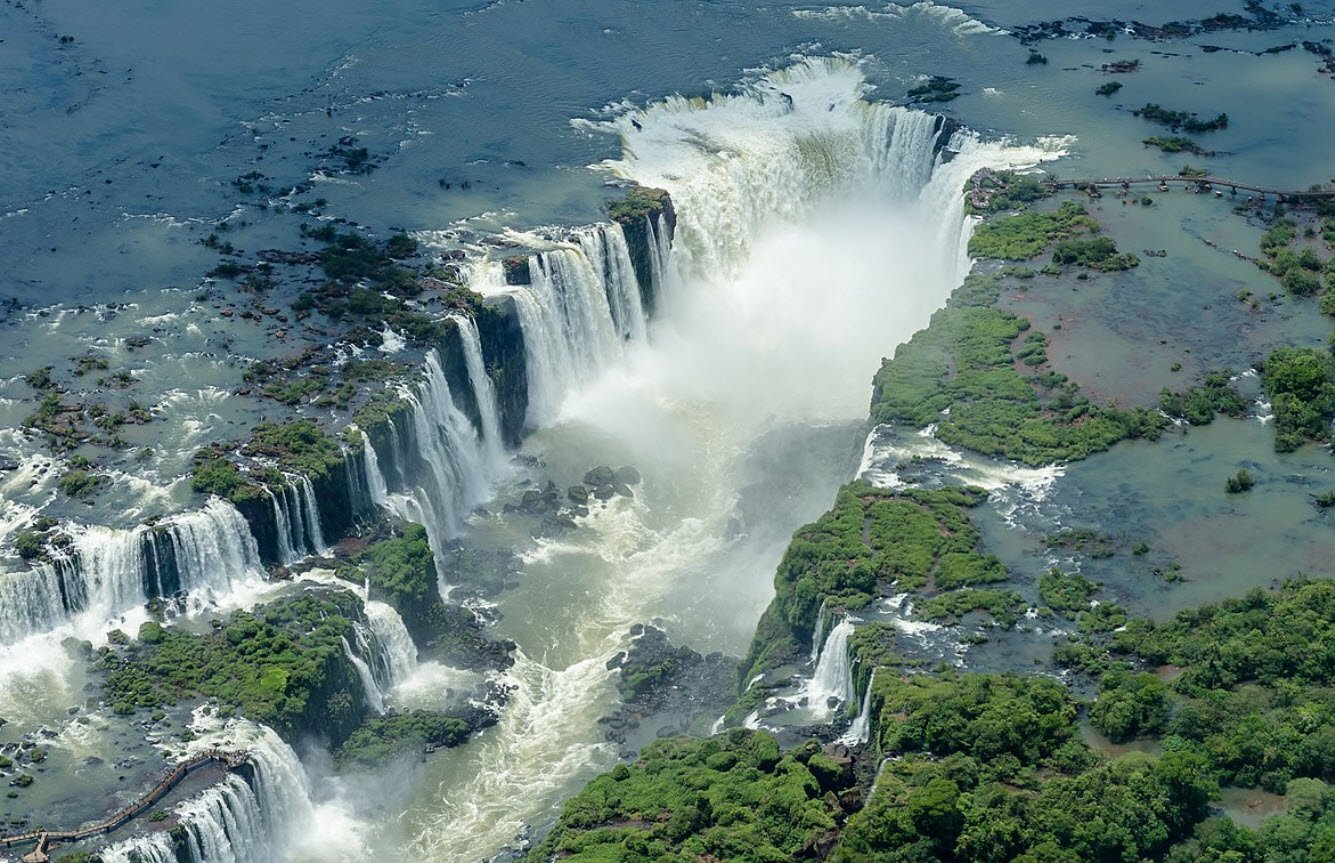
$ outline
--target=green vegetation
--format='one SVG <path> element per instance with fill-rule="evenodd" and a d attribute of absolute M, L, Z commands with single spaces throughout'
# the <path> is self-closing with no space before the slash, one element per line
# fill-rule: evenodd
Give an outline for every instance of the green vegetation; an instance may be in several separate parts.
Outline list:
<path fill-rule="evenodd" d="M 63 473 L 58 482 L 58 487 L 61 493 L 69 497 L 77 499 L 88 500 L 101 488 L 110 481 L 107 476 L 80 469 L 73 469 Z"/>
<path fill-rule="evenodd" d="M 776 596 L 762 619 L 745 666 L 749 677 L 811 639 L 822 603 L 856 610 L 894 584 L 897 590 L 940 590 L 1004 580 L 1008 576 L 997 558 L 978 552 L 979 535 L 968 520 L 966 509 L 982 502 L 985 494 L 979 489 L 885 490 L 858 481 L 840 489 L 833 510 L 796 532 L 775 575 Z"/>
<path fill-rule="evenodd" d="M 1122 671 L 1110 671 L 1102 676 L 1098 698 L 1090 709 L 1090 723 L 1114 742 L 1125 742 L 1138 736 L 1161 731 L 1167 722 L 1169 711 L 1166 685 L 1153 674 Z"/>
<path fill-rule="evenodd" d="M 1029 329 L 1028 321 L 994 307 L 999 290 L 997 277 L 970 275 L 945 306 L 933 315 L 930 325 L 898 348 L 893 359 L 884 361 L 874 380 L 872 421 L 882 423 L 902 423 L 920 427 L 937 422 L 936 435 L 940 440 L 986 454 L 1001 456 L 1037 466 L 1059 460 L 1079 459 L 1104 450 L 1123 438 L 1156 438 L 1167 422 L 1159 413 L 1140 408 L 1127 411 L 1094 405 L 1080 394 L 1077 386 L 1059 375 L 1024 378 L 1015 368 L 1014 342 Z"/>
<path fill-rule="evenodd" d="M 1052 258 L 1054 263 L 1075 265 L 1106 272 L 1126 270 L 1139 266 L 1139 258 L 1132 253 L 1119 254 L 1113 240 L 1104 237 L 1085 239 L 1075 239 L 1059 242 L 1053 249 Z"/>
<path fill-rule="evenodd" d="M 203 636 L 149 622 L 140 626 L 139 643 L 128 648 L 123 656 L 111 650 L 98 662 L 106 673 L 103 692 L 117 714 L 132 714 L 136 708 L 157 708 L 191 697 L 214 699 L 218 713 L 238 712 L 272 726 L 289 738 L 301 732 L 320 732 L 336 742 L 345 738 L 364 716 L 364 695 L 360 681 L 343 651 L 343 639 L 351 637 L 355 620 L 361 616 L 361 600 L 350 592 L 309 593 L 282 599 L 251 612 L 238 612 L 217 630 Z"/>
<path fill-rule="evenodd" d="M 231 460 L 223 447 L 216 445 L 196 451 L 192 461 L 191 487 L 197 494 L 216 495 L 235 503 L 258 498 L 263 492 L 262 486 L 243 474 Z"/>
<path fill-rule="evenodd" d="M 45 551 L 45 539 L 42 533 L 35 530 L 26 529 L 19 532 L 15 539 L 15 549 L 24 560 L 31 560 L 41 557 Z"/>
<path fill-rule="evenodd" d="M 1222 113 L 1208 120 L 1201 120 L 1196 113 L 1183 111 L 1165 109 L 1155 103 L 1148 103 L 1141 108 L 1133 111 L 1134 115 L 1174 130 L 1181 128 L 1190 133 L 1200 133 L 1219 130 L 1227 128 L 1229 121 L 1227 113 Z"/>
<path fill-rule="evenodd" d="M 421 524 L 410 523 L 404 527 L 402 536 L 378 541 L 369 545 L 355 560 L 361 572 L 348 575 L 351 580 L 360 582 L 363 577 L 369 580 L 372 591 L 398 610 L 410 632 L 420 641 L 426 641 L 440 629 L 442 625 L 437 569 L 425 529 Z"/>
<path fill-rule="evenodd" d="M 897 757 L 887 763 L 865 808 L 851 818 L 832 859 L 846 863 L 877 861 L 976 863 L 1013 860 L 1025 863 L 1070 863 L 1132 861 L 1160 853 L 1205 817 L 1216 786 L 1196 755 L 1172 752 L 1157 760 L 1138 754 L 1111 761 L 1101 760 L 1074 736 L 1076 707 L 1057 681 L 1014 676 L 954 675 L 900 679 L 878 674 L 873 699 L 878 712 L 880 752 Z"/>
<path fill-rule="evenodd" d="M 1015 209 L 1024 209 L 1026 204 L 1050 197 L 1054 191 L 1039 180 L 1037 176 L 1006 170 L 980 172 L 966 184 L 966 192 L 973 191 L 977 193 L 966 195 L 966 211 L 973 214 L 989 214 Z"/>
<path fill-rule="evenodd" d="M 324 478 L 343 461 L 343 453 L 338 441 L 311 419 L 301 419 L 281 424 L 265 422 L 255 428 L 251 439 L 242 450 L 247 454 L 273 457 L 282 467 L 301 474 L 312 480 Z"/>
<path fill-rule="evenodd" d="M 985 589 L 965 589 L 936 595 L 915 604 L 915 612 L 924 619 L 945 624 L 956 624 L 966 615 L 973 612 L 982 612 L 988 614 L 1003 628 L 1010 629 L 1029 606 L 1023 597 L 1013 591 Z"/>
<path fill-rule="evenodd" d="M 1236 494 L 1248 491 L 1255 485 L 1255 480 L 1252 474 L 1245 469 L 1241 469 L 1235 474 L 1229 477 L 1226 482 L 1226 491 L 1230 494 Z"/>
<path fill-rule="evenodd" d="M 1330 440 L 1331 419 L 1335 414 L 1335 359 L 1327 352 L 1305 347 L 1285 347 L 1274 350 L 1258 368 L 1270 398 L 1275 417 L 1275 450 L 1281 452 L 1293 451 L 1307 441 L 1322 443 Z"/>
<path fill-rule="evenodd" d="M 637 221 L 643 218 L 662 211 L 668 200 L 668 193 L 661 189 L 634 186 L 629 189 L 624 198 L 608 202 L 609 217 L 618 222 Z"/>
<path fill-rule="evenodd" d="M 951 79 L 933 75 L 924 83 L 909 89 L 906 94 L 910 104 L 925 104 L 949 102 L 959 95 L 960 85 Z"/>
<path fill-rule="evenodd" d="M 1082 612 L 1089 608 L 1092 595 L 1098 589 L 1099 584 L 1077 573 L 1066 573 L 1054 568 L 1041 575 L 1039 581 L 1039 592 L 1041 600 L 1045 606 L 1055 612 L 1069 614 Z"/>
<path fill-rule="evenodd" d="M 877 674 L 872 690 L 873 746 L 887 760 L 864 806 L 848 790 L 848 771 L 809 742 L 784 755 L 769 735 L 739 729 L 707 740 L 665 740 L 650 745 L 636 764 L 620 766 L 596 779 L 566 805 L 553 832 L 527 859 L 589 861 L 782 861 L 828 859 L 850 863 L 889 861 L 899 863 L 989 863 L 994 860 L 1033 863 L 1119 863 L 1159 856 L 1174 843 L 1189 838 L 1206 816 L 1217 787 L 1199 754 L 1173 751 L 1157 759 L 1137 754 L 1110 761 L 1098 757 L 1075 735 L 1077 707 L 1057 680 L 1005 675 L 901 676 Z"/>
<path fill-rule="evenodd" d="M 1082 206 L 1066 200 L 1055 212 L 1025 212 L 985 222 L 977 226 L 969 242 L 969 254 L 976 257 L 1019 261 L 1032 259 L 1040 254 L 1050 245 L 1058 240 L 1067 239 L 1081 233 L 1098 233 L 1098 223 L 1088 216 Z"/>
<path fill-rule="evenodd" d="M 1109 81 L 1096 88 L 1095 93 L 1101 96 L 1110 97 L 1123 88 L 1123 83 L 1116 81 Z"/>
<path fill-rule="evenodd" d="M 1233 418 L 1245 418 L 1249 404 L 1231 384 L 1228 372 L 1214 372 L 1207 375 L 1202 386 L 1192 387 L 1184 392 L 1173 392 L 1165 388 L 1160 393 L 1160 409 L 1170 416 L 1185 420 L 1192 425 L 1205 425 L 1212 422 L 1217 411 Z"/>
<path fill-rule="evenodd" d="M 1167 153 L 1186 153 L 1203 156 L 1212 155 L 1190 138 L 1175 136 L 1168 137 L 1160 136 L 1150 136 L 1143 140 L 1144 145 L 1158 148 Z"/>
<path fill-rule="evenodd" d="M 650 744 L 632 766 L 621 765 L 590 782 L 581 793 L 567 802 L 552 833 L 524 859 L 539 863 L 555 858 L 571 863 L 693 863 L 704 860 L 762 863 L 817 859 L 846 816 L 838 795 L 851 783 L 851 773 L 810 743 L 783 755 L 773 736 L 736 728 L 714 738 L 660 740 Z"/>
<path fill-rule="evenodd" d="M 472 731 L 472 727 L 467 720 L 427 710 L 414 710 L 370 719 L 350 734 L 337 751 L 336 758 L 340 764 L 353 764 L 370 767 L 377 766 L 403 753 L 441 747 L 452 747 L 464 742 Z"/>
<path fill-rule="evenodd" d="M 327 280 L 322 286 L 302 292 L 291 305 L 299 319 L 316 310 L 336 321 L 354 324 L 358 333 L 366 337 L 387 327 L 403 334 L 415 344 L 430 345 L 441 337 L 444 327 L 438 319 L 415 310 L 405 302 L 421 295 L 425 287 L 414 271 L 395 263 L 395 259 L 416 255 L 416 242 L 405 235 L 395 235 L 382 247 L 352 233 L 337 233 L 330 224 L 315 230 L 303 225 L 303 235 L 327 243 L 319 258 Z M 466 289 L 452 289 L 441 298 L 449 308 L 472 310 L 478 298 Z"/>
<path fill-rule="evenodd" d="M 1071 551 L 1078 551 L 1097 559 L 1111 557 L 1116 551 L 1111 535 L 1089 528 L 1067 528 L 1043 537 L 1043 544 L 1049 548 L 1059 548 Z"/>
<path fill-rule="evenodd" d="M 1149 666 L 1174 665 L 1184 670 L 1168 687 L 1171 712 L 1164 727 L 1166 744 L 1202 755 L 1227 785 L 1260 786 L 1279 794 L 1295 777 L 1335 780 L 1335 691 L 1335 585 L 1329 581 L 1290 581 L 1276 591 L 1255 590 L 1241 598 L 1182 612 L 1166 623 L 1134 620 L 1110 639 L 1111 656 L 1133 658 Z M 1120 690 L 1125 684 L 1118 677 L 1105 685 Z M 1110 696 L 1111 703 L 1125 696 Z"/>

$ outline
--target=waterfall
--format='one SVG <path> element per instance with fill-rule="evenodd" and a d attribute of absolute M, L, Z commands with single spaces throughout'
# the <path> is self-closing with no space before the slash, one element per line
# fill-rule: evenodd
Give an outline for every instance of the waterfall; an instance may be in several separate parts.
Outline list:
<path fill-rule="evenodd" d="M 624 232 L 619 224 L 608 224 L 578 233 L 579 247 L 594 273 L 602 281 L 615 331 L 623 341 L 632 340 L 643 341 L 646 337 L 646 322 L 639 285 L 634 270 Z"/>
<path fill-rule="evenodd" d="M 292 531 L 286 515 L 286 506 L 280 503 L 277 496 L 266 485 L 263 490 L 270 500 L 274 511 L 280 562 L 285 565 L 293 562 L 297 559 L 297 555 L 292 545 Z"/>
<path fill-rule="evenodd" d="M 41 563 L 28 570 L 0 575 L 0 644 L 11 644 L 32 633 L 50 630 L 60 623 L 70 605 L 65 597 L 66 587 L 76 572 L 77 561 L 63 556 L 48 563 Z"/>
<path fill-rule="evenodd" d="M 264 576 L 256 544 L 247 524 L 234 505 L 213 497 L 203 507 L 171 516 L 155 524 L 124 530 L 97 525 L 66 525 L 72 543 L 66 555 L 19 572 L 0 574 L 0 644 L 8 644 L 73 623 L 79 636 L 90 638 L 106 630 L 119 617 L 156 597 L 187 591 L 193 609 L 214 605 L 245 584 L 259 581 Z"/>
<path fill-rule="evenodd" d="M 839 741 L 849 745 L 864 744 L 868 742 L 870 733 L 870 720 L 871 700 L 875 675 L 875 668 L 867 680 L 859 712 L 848 730 Z"/>
<path fill-rule="evenodd" d="M 378 456 L 368 436 L 363 431 L 363 461 L 367 479 L 367 483 L 372 502 L 379 507 L 388 508 L 389 494 L 386 481 L 380 469 Z"/>
<path fill-rule="evenodd" d="M 168 519 L 169 529 L 181 588 L 191 593 L 198 604 L 211 604 L 241 585 L 262 575 L 263 571 L 256 543 L 244 518 L 233 505 L 218 498 L 211 498 L 203 507 Z"/>
<path fill-rule="evenodd" d="M 286 566 L 310 555 L 323 555 L 329 551 L 323 537 L 313 485 L 304 474 L 284 475 L 287 481 L 276 494 L 266 486 L 265 491 L 273 505 L 279 545 L 280 562 Z"/>
<path fill-rule="evenodd" d="M 817 621 L 813 636 L 809 660 L 812 665 L 817 663 L 824 640 L 827 615 L 827 601 L 823 600 L 818 610 Z"/>
<path fill-rule="evenodd" d="M 299 491 L 306 526 L 308 543 L 307 548 L 312 554 L 323 555 L 327 553 L 328 548 L 324 540 L 320 523 L 320 519 L 313 486 L 308 477 L 303 474 L 296 478 L 294 491 Z"/>
<path fill-rule="evenodd" d="M 250 780 L 235 772 L 198 794 L 176 805 L 171 813 L 184 831 L 185 858 L 194 863 L 277 863 L 288 858 L 289 844 L 304 832 L 316 829 L 317 814 L 311 800 L 308 784 L 295 753 L 269 729 L 247 723 L 239 728 L 247 739 L 222 741 L 222 748 L 246 750 L 250 755 Z M 105 863 L 178 863 L 169 832 L 160 830 L 109 845 L 98 852 Z"/>
<path fill-rule="evenodd" d="M 385 699 L 379 683 L 367 660 L 362 654 L 370 655 L 372 651 L 370 640 L 361 624 L 357 624 L 355 631 L 359 647 L 354 650 L 345 637 L 341 639 L 345 655 L 354 666 L 361 681 L 368 706 L 377 714 L 383 714 L 385 710 Z"/>
<path fill-rule="evenodd" d="M 367 622 L 374 642 L 377 676 L 386 690 L 407 679 L 416 670 L 418 660 L 417 649 L 399 613 L 391 605 L 369 599 L 364 606 Z"/>
<path fill-rule="evenodd" d="M 488 426 L 498 429 L 493 398 L 479 392 L 479 409 L 484 418 L 482 436 L 454 401 L 437 352 L 434 348 L 426 356 L 424 378 L 416 387 L 405 385 L 399 393 L 410 406 L 411 424 L 401 432 L 392 419 L 387 421 L 390 440 L 388 452 L 378 453 L 368 435 L 364 435 L 362 459 L 372 502 L 405 520 L 420 523 L 426 528 L 433 552 L 440 560 L 444 554 L 446 540 L 459 533 L 470 509 L 490 497 L 493 482 L 503 469 L 498 430 L 492 444 L 484 440 Z M 478 374 L 485 377 L 478 350 Z M 448 592 L 448 585 L 441 583 L 442 592 Z"/>
<path fill-rule="evenodd" d="M 451 315 L 450 319 L 454 321 L 460 335 L 470 382 L 477 404 L 480 421 L 480 433 L 488 457 L 500 462 L 504 457 L 503 442 L 501 436 L 499 412 L 494 387 L 486 371 L 482 353 L 480 335 L 475 321 L 470 317 L 463 315 Z"/>
<path fill-rule="evenodd" d="M 852 665 L 848 647 L 849 639 L 855 628 L 851 619 L 845 615 L 830 631 L 821 650 L 814 674 L 804 690 L 813 709 L 824 710 L 830 698 L 838 699 L 842 703 L 848 703 L 853 697 Z"/>
<path fill-rule="evenodd" d="M 506 288 L 515 298 L 528 359 L 529 424 L 537 425 L 554 418 L 565 395 L 576 386 L 592 379 L 598 371 L 622 356 L 624 341 L 644 341 L 646 328 L 643 306 L 624 233 L 618 224 L 601 224 L 575 230 L 572 243 L 537 253 L 529 258 L 530 284 Z"/>

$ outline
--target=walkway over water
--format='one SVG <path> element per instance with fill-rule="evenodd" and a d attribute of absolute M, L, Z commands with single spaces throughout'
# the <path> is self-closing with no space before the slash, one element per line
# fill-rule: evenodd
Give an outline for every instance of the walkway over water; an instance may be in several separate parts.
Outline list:
<path fill-rule="evenodd" d="M 1152 184 L 1163 187 L 1176 182 L 1195 185 L 1202 191 L 1218 190 L 1225 188 L 1235 195 L 1238 190 L 1258 193 L 1263 197 L 1273 194 L 1280 202 L 1335 198 L 1335 189 L 1284 190 L 1258 186 L 1221 177 L 1209 176 L 1158 175 L 1141 177 L 1070 178 L 1044 178 L 1043 184 L 1058 190 L 1070 187 L 1077 189 L 1108 187 L 1129 188 L 1133 186 Z"/>
<path fill-rule="evenodd" d="M 147 810 L 194 770 L 207 764 L 221 764 L 229 770 L 236 770 L 249 762 L 250 753 L 208 749 L 180 763 L 148 792 L 133 803 L 99 822 L 73 830 L 34 830 L 23 833 L 0 836 L 0 849 L 31 842 L 36 844 L 34 850 L 21 859 L 26 863 L 45 863 L 50 859 L 48 852 L 53 845 L 78 841 L 108 833 L 124 825 Z"/>

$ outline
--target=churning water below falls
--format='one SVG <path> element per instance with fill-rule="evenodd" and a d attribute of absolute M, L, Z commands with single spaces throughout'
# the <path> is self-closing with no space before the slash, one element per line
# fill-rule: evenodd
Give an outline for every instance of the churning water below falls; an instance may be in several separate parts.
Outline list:
<path fill-rule="evenodd" d="M 432 757 L 404 814 L 368 842 L 406 843 L 422 859 L 474 862 L 494 853 L 528 822 L 540 821 L 584 780 L 616 761 L 595 721 L 613 706 L 615 689 L 606 659 L 626 646 L 629 626 L 657 617 L 695 649 L 742 653 L 769 597 L 774 569 L 791 530 L 819 514 L 856 466 L 872 373 L 883 355 L 925 323 L 966 271 L 967 224 L 959 190 L 977 168 L 1032 164 L 1055 155 L 1052 150 L 987 144 L 964 132 L 941 142 L 933 115 L 864 101 L 859 71 L 842 61 L 809 61 L 759 79 L 732 96 L 711 101 L 672 99 L 620 117 L 603 127 L 622 136 L 624 155 L 605 170 L 671 192 L 679 216 L 660 308 L 643 341 L 634 338 L 562 393 L 552 419 L 527 444 L 550 465 L 573 473 L 598 462 L 639 466 L 645 478 L 634 499 L 618 498 L 589 517 L 575 533 L 528 547 L 523 586 L 500 597 L 501 631 L 522 647 L 509 679 L 517 688 L 498 725 L 461 749 Z M 474 531 L 505 536 L 505 525 L 481 524 Z"/>

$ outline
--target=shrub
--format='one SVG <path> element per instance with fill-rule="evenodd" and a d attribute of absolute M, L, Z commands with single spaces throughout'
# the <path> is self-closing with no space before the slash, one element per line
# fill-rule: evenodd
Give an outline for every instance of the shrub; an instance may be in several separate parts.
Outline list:
<path fill-rule="evenodd" d="M 1255 480 L 1251 473 L 1245 469 L 1241 469 L 1235 474 L 1227 479 L 1226 484 L 1226 491 L 1231 494 L 1242 493 L 1250 490 L 1255 484 Z"/>

